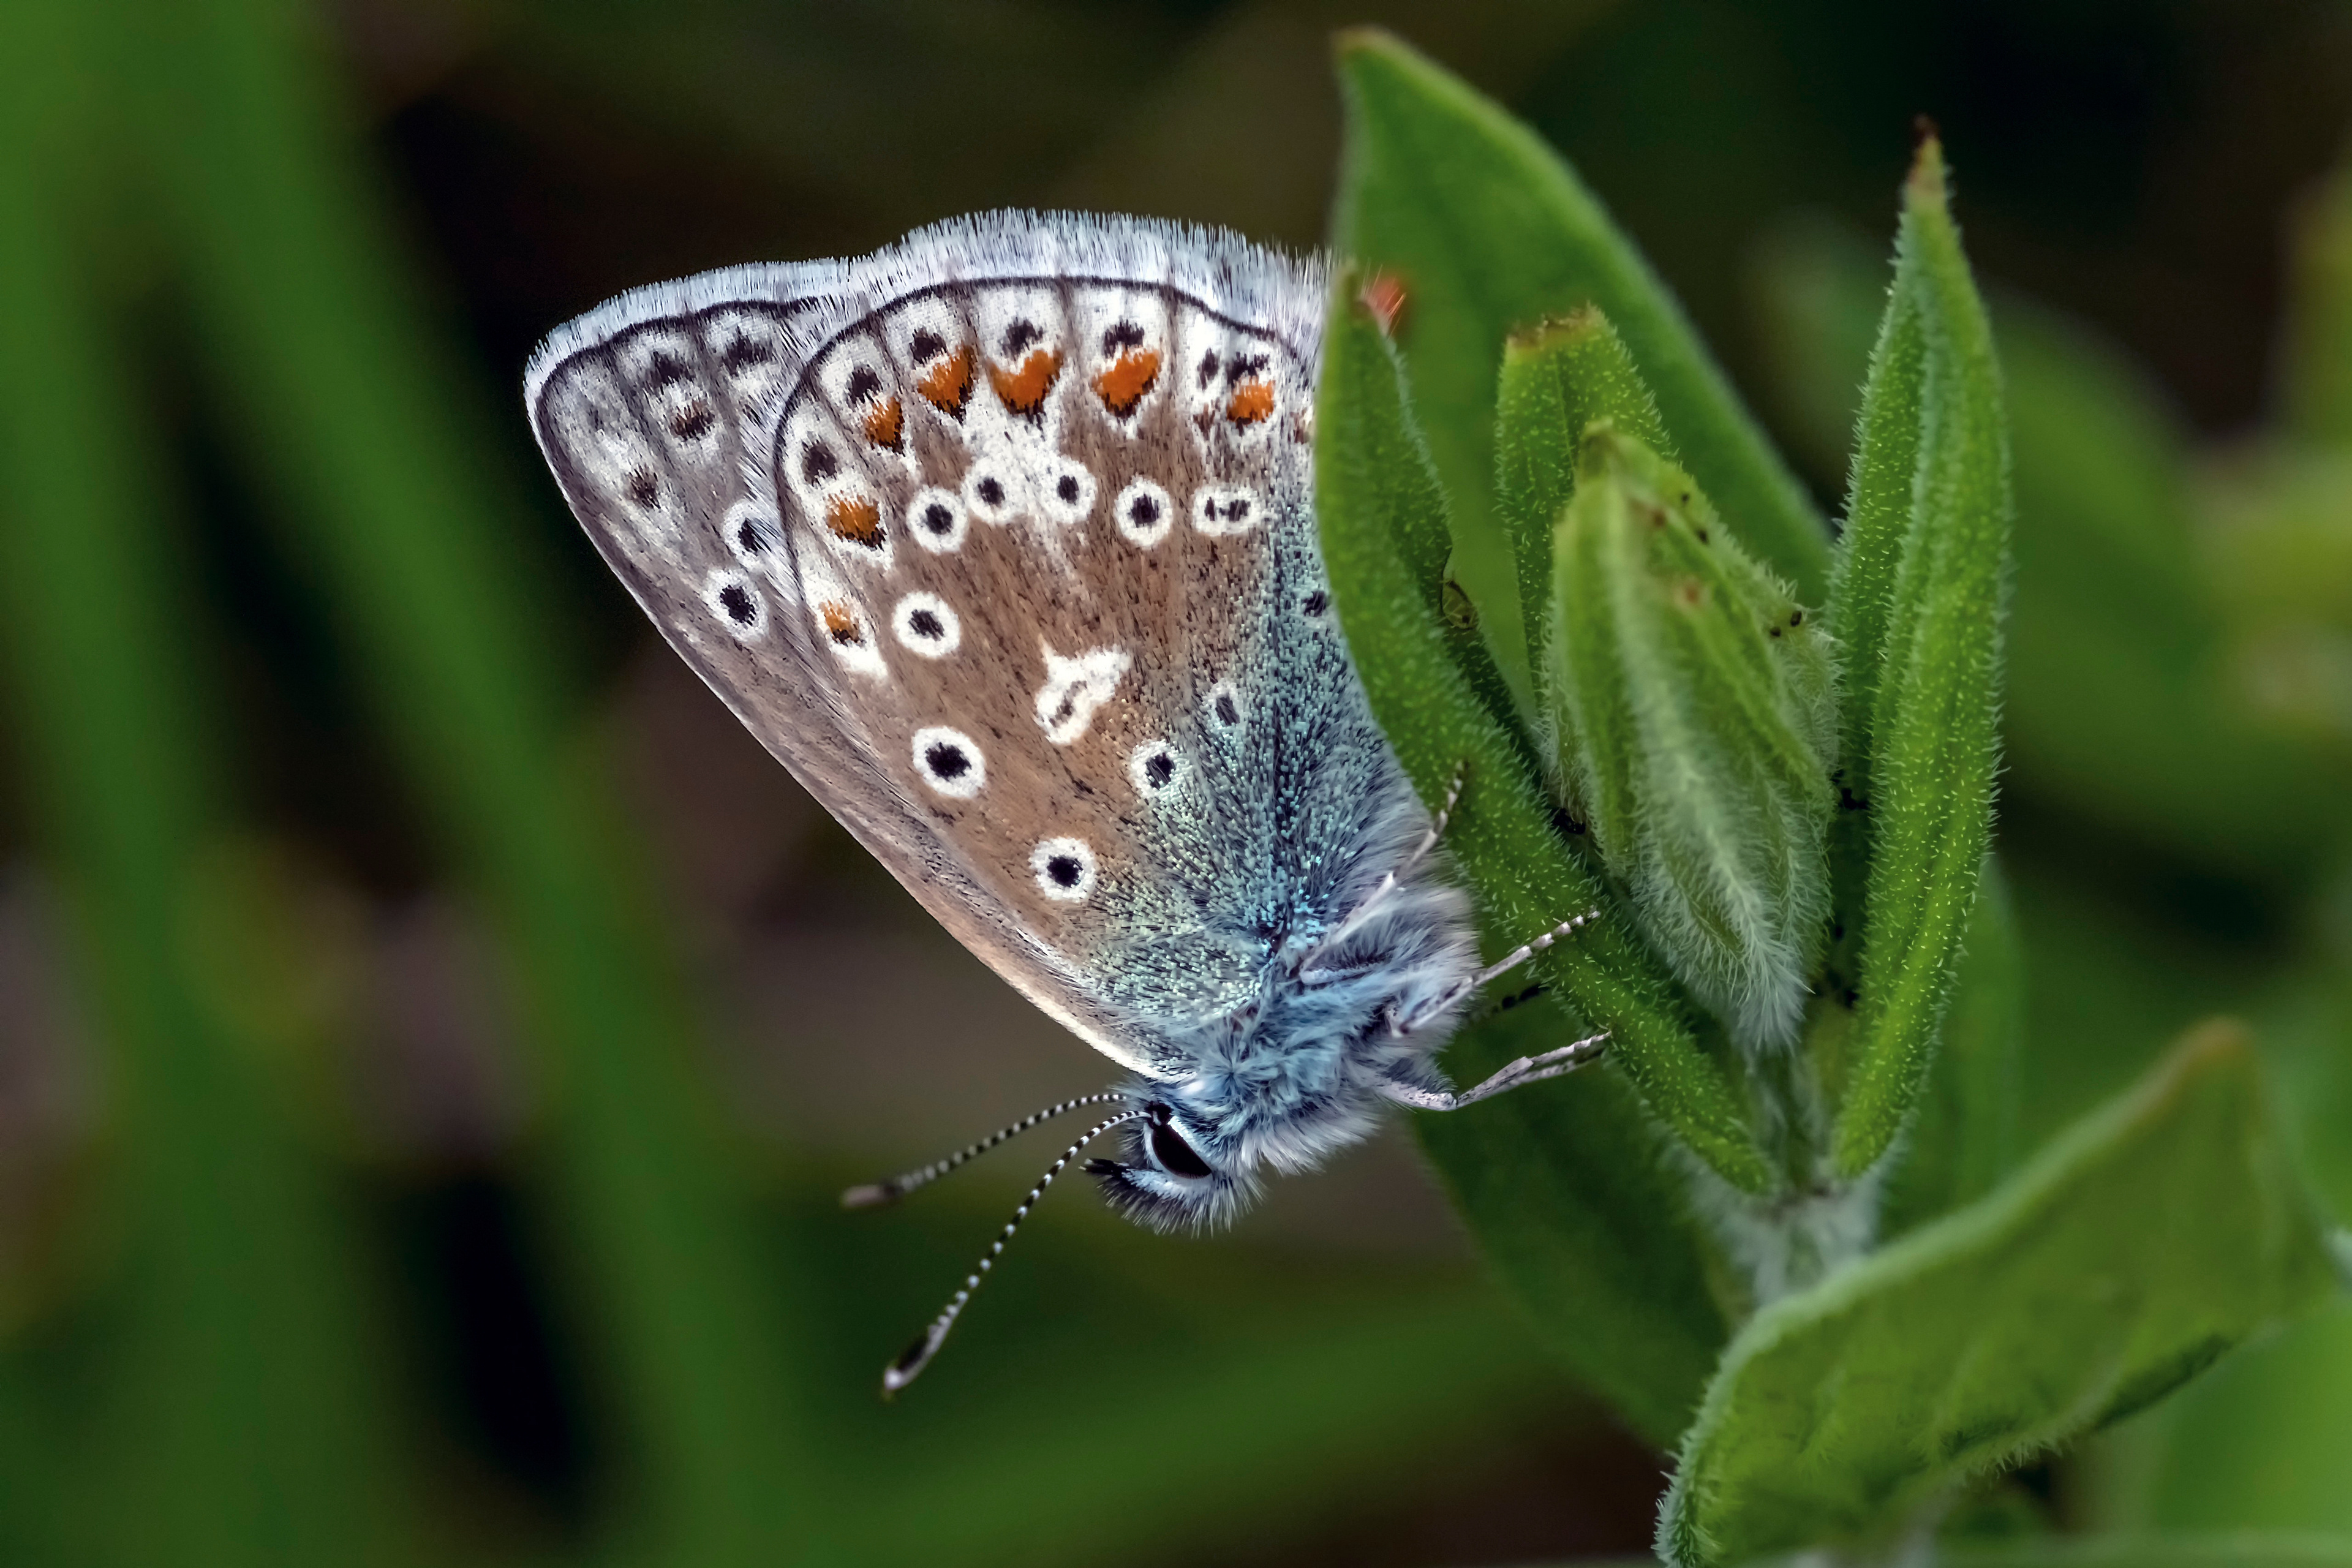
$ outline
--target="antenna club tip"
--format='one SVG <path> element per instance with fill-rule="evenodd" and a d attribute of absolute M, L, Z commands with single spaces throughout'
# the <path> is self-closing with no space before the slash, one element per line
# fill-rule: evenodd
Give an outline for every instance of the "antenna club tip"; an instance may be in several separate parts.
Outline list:
<path fill-rule="evenodd" d="M 893 1183 L 859 1184 L 849 1188 L 841 1193 L 840 1203 L 845 1209 L 854 1210 L 886 1206 L 897 1202 L 901 1194 L 900 1189 Z"/>
<path fill-rule="evenodd" d="M 936 1326 L 929 1330 L 884 1371 L 881 1382 L 881 1396 L 887 1401 L 912 1383 L 927 1366 L 945 1336 L 943 1328 Z"/>

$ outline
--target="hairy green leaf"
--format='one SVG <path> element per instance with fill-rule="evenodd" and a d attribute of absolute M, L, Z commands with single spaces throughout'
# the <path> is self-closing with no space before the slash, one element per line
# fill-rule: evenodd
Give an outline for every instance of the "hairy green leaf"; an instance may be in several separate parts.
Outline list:
<path fill-rule="evenodd" d="M 2009 572 L 2010 482 L 2006 417 L 1991 337 L 1949 214 L 1940 147 L 1925 141 L 1906 187 L 1893 295 L 1865 392 L 1863 449 L 1830 606 L 1832 627 L 1847 649 L 1847 711 L 1868 727 L 1848 732 L 1844 763 L 1852 815 L 1867 815 L 1868 849 L 1859 1005 L 1832 1145 L 1832 1168 L 1850 1178 L 1870 1168 L 1895 1142 L 1926 1079 L 1989 840 L 1996 761 L 2001 629 Z M 1908 429 L 1913 466 L 1907 490 L 1901 479 Z"/>
<path fill-rule="evenodd" d="M 1830 647 L 1784 584 L 1750 560 L 1689 477 L 1606 422 L 1585 436 L 1574 495 L 1557 522 L 1545 688 L 1552 705 L 1547 728 L 1558 737 L 1559 778 L 1610 869 L 1631 891 L 1636 917 L 1675 972 L 1747 1047 L 1784 1045 L 1793 1039 L 1828 903 L 1823 848 L 1836 718 Z"/>
<path fill-rule="evenodd" d="M 1601 903 L 1599 889 L 1566 849 L 1532 781 L 1521 746 L 1479 700 L 1448 646 L 1427 544 L 1442 523 L 1444 499 L 1406 405 L 1402 371 L 1391 345 L 1357 299 L 1357 279 L 1343 275 L 1336 287 L 1318 405 L 1317 489 L 1322 542 L 1340 618 L 1376 716 L 1426 802 L 1437 802 L 1458 773 L 1465 786 L 1447 842 L 1475 891 L 1490 949 L 1496 954 Z M 1639 1088 L 1648 1108 L 1738 1188 L 1761 1193 L 1772 1183 L 1723 1067 L 1699 1049 L 1673 984 L 1628 931 L 1604 917 L 1535 959 L 1529 978 L 1558 988 L 1585 1017 L 1612 1033 L 1611 1057 Z"/>
<path fill-rule="evenodd" d="M 1735 1339 L 1687 1439 L 1659 1525 L 1658 1550 L 1676 1568 L 1736 1563 L 1763 1552 L 1886 1537 L 1950 1489 L 2146 1406 L 2253 1334 L 2316 1305 L 2337 1288 L 2324 1229 L 2284 1151 L 2251 1044 L 2235 1026 L 2215 1023 L 2192 1033 L 2140 1086 L 2083 1121 L 1990 1197 L 1920 1229 L 1805 1292 L 1768 1306 Z"/>
<path fill-rule="evenodd" d="M 1544 689 L 1553 584 L 1553 528 L 1575 489 L 1576 469 L 1587 428 L 1601 418 L 1670 459 L 1674 454 L 1654 404 L 1624 344 L 1598 307 L 1585 307 L 1512 335 L 1504 347 L 1496 416 L 1496 507 L 1509 537 L 1517 574 L 1521 613 L 1538 702 L 1530 725 L 1540 732 L 1550 700 Z"/>
<path fill-rule="evenodd" d="M 1476 603 L 1496 658 L 1522 703 L 1531 689 L 1510 549 L 1496 504 L 1495 395 L 1504 341 L 1510 332 L 1590 303 L 1606 312 L 1649 385 L 1681 458 L 1760 555 L 1812 597 L 1827 580 L 1827 531 L 1805 495 L 1745 410 L 1668 291 L 1570 167 L 1531 131 L 1391 35 L 1367 28 L 1342 35 L 1338 50 L 1348 121 L 1333 242 L 1341 256 L 1395 272 L 1406 292 L 1400 342 L 1427 413 L 1423 433 L 1451 501 L 1456 574 Z"/>

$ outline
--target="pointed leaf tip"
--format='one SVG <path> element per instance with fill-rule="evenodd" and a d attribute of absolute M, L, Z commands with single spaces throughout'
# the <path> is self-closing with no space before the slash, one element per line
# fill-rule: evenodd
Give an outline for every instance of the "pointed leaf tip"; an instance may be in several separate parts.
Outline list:
<path fill-rule="evenodd" d="M 1948 203 L 1948 167 L 1936 121 L 1922 113 L 1915 121 L 1916 142 L 1913 162 L 1906 182 L 1906 200 L 1908 206 L 1943 209 Z"/>

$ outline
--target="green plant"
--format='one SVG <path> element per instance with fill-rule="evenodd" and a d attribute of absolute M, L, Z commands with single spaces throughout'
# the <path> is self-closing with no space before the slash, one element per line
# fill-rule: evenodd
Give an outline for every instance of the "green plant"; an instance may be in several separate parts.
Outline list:
<path fill-rule="evenodd" d="M 1318 501 L 1339 607 L 1377 712 L 1426 799 L 1467 780 L 1449 837 L 1497 952 L 1585 908 L 1603 918 L 1531 964 L 1542 995 L 1466 1033 L 1457 1049 L 1471 1072 L 1587 1026 L 1610 1031 L 1609 1067 L 1543 1101 L 1527 1095 L 1473 1131 L 1433 1124 L 1423 1138 L 1502 1275 L 1568 1363 L 1654 1438 L 1683 1433 L 1657 1546 L 1679 1568 L 1825 1544 L 1872 1556 L 1901 1549 L 1970 1486 L 2151 1403 L 2241 1342 L 2322 1302 L 2336 1286 L 2325 1223 L 2293 1164 L 2245 1037 L 2220 1025 L 2190 1036 L 2138 1086 L 2013 1170 L 2019 962 L 2005 900 L 1987 879 L 2010 554 L 2010 433 L 1993 340 L 1952 225 L 1941 146 L 1926 134 L 1905 190 L 1892 285 L 1875 333 L 1836 546 L 1639 257 L 1569 170 L 1530 133 L 1394 40 L 1367 32 L 1341 44 L 1349 125 L 1318 427 Z"/>

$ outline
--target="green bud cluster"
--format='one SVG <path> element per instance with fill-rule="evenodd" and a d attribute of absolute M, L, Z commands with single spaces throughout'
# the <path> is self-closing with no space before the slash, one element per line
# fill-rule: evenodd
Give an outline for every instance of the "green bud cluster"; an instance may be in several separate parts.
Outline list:
<path fill-rule="evenodd" d="M 1587 824 L 1607 869 L 1625 885 L 1644 931 L 1684 983 L 1750 1049 L 1784 1046 L 1795 1039 L 1829 908 L 1825 850 L 1838 731 L 1834 646 L 1784 582 L 1752 560 L 1725 529 L 1690 476 L 1605 418 L 1591 425 L 1578 449 L 1574 494 L 1556 521 L 1540 688 L 1548 707 L 1555 773 L 1567 805 Z"/>

